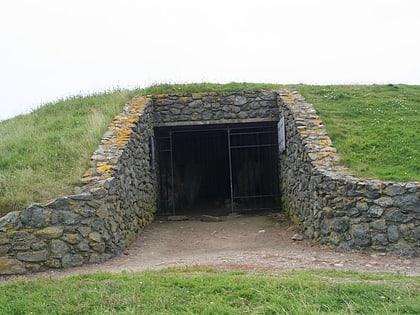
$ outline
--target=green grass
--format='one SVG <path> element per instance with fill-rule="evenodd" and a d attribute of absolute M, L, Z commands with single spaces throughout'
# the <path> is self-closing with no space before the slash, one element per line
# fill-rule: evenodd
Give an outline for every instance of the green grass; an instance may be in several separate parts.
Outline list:
<path fill-rule="evenodd" d="M 330 136 L 341 157 L 341 163 L 349 167 L 352 172 L 361 177 L 366 177 L 400 181 L 420 180 L 420 86 L 395 85 L 369 86 L 306 86 L 298 87 L 301 92 L 314 106 L 325 123 Z"/>
<path fill-rule="evenodd" d="M 71 277 L 58 280 L 47 279 L 16 281 L 0 284 L 0 314 L 164 314 L 420 314 L 420 277 L 408 277 L 401 275 L 357 273 L 353 272 L 319 271 L 292 272 L 272 274 L 252 274 L 244 272 L 227 272 L 195 267 L 186 269 L 172 269 L 150 272 L 113 274 L 101 273 Z"/>
<path fill-rule="evenodd" d="M 0 192 L 0 213 L 14 210 L 18 210 L 32 202 L 41 202 L 61 195 L 70 193 L 87 167 L 91 156 L 108 125 L 132 95 L 126 92 L 115 92 L 85 97 L 74 97 L 43 106 L 27 115 L 22 115 L 9 120 L 0 122 Z"/>
<path fill-rule="evenodd" d="M 202 84 L 155 85 L 146 89 L 117 91 L 83 97 L 77 96 L 45 105 L 27 115 L 22 115 L 0 123 L 0 215 L 15 210 L 20 210 L 34 202 L 43 202 L 59 196 L 72 193 L 73 188 L 79 184 L 79 179 L 88 166 L 90 157 L 99 144 L 100 138 L 113 118 L 134 95 L 142 95 L 167 93 L 233 91 L 240 89 L 279 89 L 285 86 L 268 84 L 233 83 L 229 84 Z M 360 176 L 403 181 L 420 179 L 420 148 L 418 144 L 420 131 L 420 86 L 313 86 L 300 85 L 295 86 L 317 109 L 324 120 L 334 143 L 341 155 L 342 162 L 350 167 L 351 171 Z"/>

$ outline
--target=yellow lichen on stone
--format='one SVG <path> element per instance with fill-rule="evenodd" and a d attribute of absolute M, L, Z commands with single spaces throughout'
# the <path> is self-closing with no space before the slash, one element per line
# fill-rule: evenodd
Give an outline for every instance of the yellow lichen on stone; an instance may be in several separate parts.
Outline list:
<path fill-rule="evenodd" d="M 121 147 L 125 145 L 128 141 L 130 139 L 122 138 L 120 139 L 116 139 L 114 142 L 115 145 Z"/>
<path fill-rule="evenodd" d="M 115 136 L 118 138 L 126 138 L 128 139 L 130 135 L 133 131 L 131 129 L 125 128 L 123 129 L 119 129 L 115 131 Z"/>
<path fill-rule="evenodd" d="M 93 171 L 91 169 L 87 169 L 89 170 L 85 171 L 83 175 L 82 174 L 82 178 L 90 177 L 93 176 Z"/>
<path fill-rule="evenodd" d="M 295 97 L 295 95 L 289 92 L 290 93 L 284 94 L 280 97 L 287 103 L 290 104 L 294 103 Z"/>
<path fill-rule="evenodd" d="M 129 125 L 130 125 L 134 126 L 135 124 L 138 120 L 136 117 L 129 117 L 125 119 L 124 122 L 125 123 Z"/>
<path fill-rule="evenodd" d="M 308 130 L 303 128 L 299 128 L 298 131 L 299 135 L 302 136 L 307 137 L 309 133 L 308 134 Z"/>
<path fill-rule="evenodd" d="M 317 126 L 322 125 L 322 120 L 318 119 L 313 119 L 309 122 L 312 122 L 310 123 Z"/>
<path fill-rule="evenodd" d="M 133 98 L 130 103 L 131 108 L 134 110 L 139 113 L 144 107 L 145 106 L 144 102 L 144 98 L 142 97 L 138 97 L 140 98 Z"/>
<path fill-rule="evenodd" d="M 103 145 L 106 147 L 108 147 L 112 145 L 112 141 L 108 140 L 107 140 L 103 142 Z"/>
<path fill-rule="evenodd" d="M 122 128 L 124 129 L 119 129 L 115 131 L 114 136 L 115 134 L 115 137 L 112 142 L 116 145 L 118 146 L 122 146 L 126 144 L 129 141 L 131 133 L 133 132 L 133 130 L 126 128 Z"/>
<path fill-rule="evenodd" d="M 111 177 L 112 171 L 112 165 L 111 165 L 107 163 L 98 163 L 97 167 L 96 168 L 97 171 L 103 175 L 101 176 L 107 177 Z"/>
<path fill-rule="evenodd" d="M 117 114 L 119 115 L 115 116 L 114 120 L 112 122 L 113 126 L 114 125 L 118 124 L 121 120 L 122 115 L 121 114 Z"/>
<path fill-rule="evenodd" d="M 322 139 L 318 142 L 322 145 L 325 146 L 330 146 L 332 144 L 330 140 L 328 139 Z"/>

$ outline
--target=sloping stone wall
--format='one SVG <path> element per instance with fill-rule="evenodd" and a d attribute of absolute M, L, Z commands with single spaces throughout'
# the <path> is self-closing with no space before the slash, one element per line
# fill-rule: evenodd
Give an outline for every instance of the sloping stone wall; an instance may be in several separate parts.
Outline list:
<path fill-rule="evenodd" d="M 420 182 L 399 183 L 386 181 L 362 179 L 352 176 L 346 168 L 338 164 L 338 155 L 323 125 L 312 106 L 305 101 L 296 91 L 284 91 L 279 93 L 282 101 L 280 105 L 281 116 L 285 117 L 286 133 L 286 150 L 280 156 L 280 174 L 283 209 L 287 211 L 294 221 L 299 224 L 308 238 L 318 243 L 332 245 L 339 250 L 360 249 L 369 249 L 401 255 L 418 256 L 420 252 Z"/>
<path fill-rule="evenodd" d="M 135 98 L 125 107 L 123 112 L 115 118 L 102 140 L 101 144 L 93 155 L 91 167 L 83 176 L 84 185 L 74 195 L 58 198 L 46 204 L 35 204 L 22 211 L 12 212 L 0 219 L 0 275 L 19 274 L 38 271 L 50 268 L 63 268 L 77 266 L 87 263 L 102 262 L 120 253 L 136 237 L 143 227 L 152 220 L 156 209 L 156 181 L 150 158 L 150 142 L 153 132 L 151 99 L 145 98 Z"/>

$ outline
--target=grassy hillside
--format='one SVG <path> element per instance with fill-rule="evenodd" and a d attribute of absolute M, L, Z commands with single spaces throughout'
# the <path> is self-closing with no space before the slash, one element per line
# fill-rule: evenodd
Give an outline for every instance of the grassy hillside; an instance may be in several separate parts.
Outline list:
<path fill-rule="evenodd" d="M 0 122 L 0 192 L 0 213 L 20 209 L 32 202 L 41 202 L 71 192 L 72 188 L 78 184 L 81 174 L 87 169 L 90 158 L 107 126 L 133 94 L 126 92 L 116 92 L 85 97 L 76 97 L 45 105 L 27 115 L 22 115 L 9 120 Z"/>
<path fill-rule="evenodd" d="M 298 89 L 313 104 L 326 125 L 328 132 L 341 156 L 341 162 L 349 167 L 353 173 L 361 177 L 370 177 L 388 180 L 406 181 L 411 180 L 420 180 L 420 86 L 392 85 L 372 86 L 303 86 Z"/>
<path fill-rule="evenodd" d="M 43 279 L 28 281 L 17 281 L 0 284 L 0 314 L 232 314 L 420 314 L 420 277 L 409 277 L 396 274 L 371 274 L 350 272 L 322 271 L 267 273 L 226 272 L 195 267 L 186 269 L 174 269 L 136 273 L 108 274 L 102 273 L 59 279 Z"/>
<path fill-rule="evenodd" d="M 98 145 L 102 135 L 115 115 L 121 111 L 124 104 L 135 95 L 211 91 L 233 91 L 239 89 L 277 89 L 283 86 L 268 84 L 231 83 L 227 84 L 160 85 L 141 90 L 119 91 L 83 97 L 75 97 L 45 105 L 29 114 L 0 122 L 0 215 L 13 210 L 19 210 L 33 202 L 42 202 L 61 195 L 70 193 L 87 167 L 91 155 Z M 420 180 L 420 148 L 418 144 L 420 131 L 420 86 L 311 86 L 299 85 L 295 87 L 316 107 L 326 124 L 327 128 L 342 157 L 342 161 L 358 175 L 393 180 Z"/>

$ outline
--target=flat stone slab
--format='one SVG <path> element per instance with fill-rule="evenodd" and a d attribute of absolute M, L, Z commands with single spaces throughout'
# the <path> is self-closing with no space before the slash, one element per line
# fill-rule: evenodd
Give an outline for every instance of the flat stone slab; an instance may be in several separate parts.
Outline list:
<path fill-rule="evenodd" d="M 170 216 L 168 217 L 168 221 L 184 221 L 188 220 L 188 217 L 184 215 L 173 215 L 175 216 Z"/>
<path fill-rule="evenodd" d="M 292 240 L 297 241 L 302 241 L 304 240 L 304 236 L 301 234 L 299 233 L 294 234 L 291 238 Z"/>
<path fill-rule="evenodd" d="M 202 215 L 200 219 L 201 221 L 206 222 L 218 222 L 225 221 L 225 219 L 221 217 L 212 216 L 208 215 Z"/>

